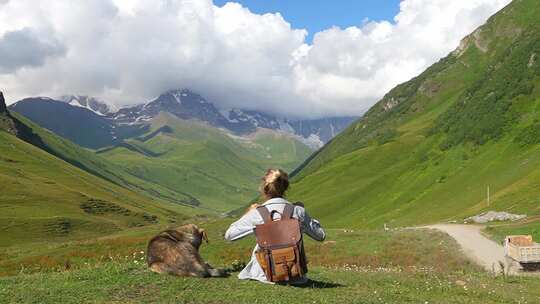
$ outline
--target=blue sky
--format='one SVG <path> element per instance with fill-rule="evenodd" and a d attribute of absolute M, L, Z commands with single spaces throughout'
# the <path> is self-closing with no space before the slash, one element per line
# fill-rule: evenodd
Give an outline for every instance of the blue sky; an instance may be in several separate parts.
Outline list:
<path fill-rule="evenodd" d="M 261 14 L 278 12 L 282 14 L 285 20 L 292 24 L 292 28 L 303 28 L 308 30 L 308 35 L 307 39 L 310 43 L 314 33 L 334 26 L 338 26 L 344 28 L 355 25 L 361 25 L 364 19 L 375 20 L 384 20 L 393 21 L 393 17 L 399 12 L 399 0 L 338 0 L 334 1 L 322 0 L 237 0 L 231 2 L 237 2 L 250 9 L 252 12 Z M 230 1 L 224 0 L 213 0 L 216 5 L 221 6 Z"/>

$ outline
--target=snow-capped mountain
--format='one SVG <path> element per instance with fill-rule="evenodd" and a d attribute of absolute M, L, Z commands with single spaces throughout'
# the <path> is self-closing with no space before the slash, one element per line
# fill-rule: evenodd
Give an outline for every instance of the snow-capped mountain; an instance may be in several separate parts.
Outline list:
<path fill-rule="evenodd" d="M 286 122 L 294 131 L 294 133 L 305 139 L 302 141 L 310 146 L 314 146 L 318 148 L 322 147 L 326 143 L 333 138 L 352 123 L 358 119 L 358 117 L 349 116 L 347 117 L 332 117 L 307 120 L 290 120 Z"/>
<path fill-rule="evenodd" d="M 58 100 L 62 101 L 74 106 L 85 108 L 99 115 L 105 116 L 113 113 L 119 110 L 115 106 L 93 97 L 80 95 L 65 95 L 58 98 Z"/>
<path fill-rule="evenodd" d="M 280 129 L 281 124 L 276 117 L 261 112 L 255 111 L 236 109 L 232 109 L 228 110 L 221 110 L 222 115 L 234 126 L 240 124 L 246 125 L 249 132 L 257 128 L 275 129 L 274 130 Z"/>
<path fill-rule="evenodd" d="M 208 102 L 200 95 L 184 89 L 185 90 L 173 90 L 166 92 L 144 104 L 123 108 L 114 113 L 112 117 L 120 123 L 129 124 L 140 123 L 148 120 L 156 116 L 161 112 L 168 112 L 182 119 L 197 119 L 208 123 L 217 127 L 226 126 L 228 122 L 219 112 L 214 105 Z"/>
<path fill-rule="evenodd" d="M 317 149 L 321 147 L 359 117 L 335 117 L 316 119 L 295 120 L 282 117 L 278 117 L 268 114 L 256 111 L 249 111 L 236 109 L 225 111 L 221 111 L 222 115 L 234 126 L 239 123 L 244 123 L 243 129 L 251 131 L 259 128 L 263 128 L 281 131 L 295 136 L 301 141 L 312 148 Z"/>
<path fill-rule="evenodd" d="M 340 117 L 306 120 L 296 120 L 276 116 L 258 111 L 237 109 L 219 109 L 200 95 L 186 89 L 168 91 L 145 103 L 120 109 L 116 111 L 115 107 L 93 97 L 73 95 L 67 95 L 57 99 L 42 97 L 26 98 L 10 106 L 11 109 L 24 115 L 44 127 L 82 146 L 92 148 L 99 148 L 118 143 L 127 138 L 143 133 L 148 127 L 148 121 L 155 117 L 161 112 L 167 112 L 181 119 L 202 121 L 212 126 L 226 131 L 235 136 L 246 136 L 254 133 L 259 129 L 267 129 L 291 135 L 312 149 L 318 149 L 354 121 L 358 117 Z"/>
<path fill-rule="evenodd" d="M 293 120 L 282 117 L 278 117 L 258 111 L 235 109 L 218 109 L 200 95 L 187 89 L 168 91 L 144 104 L 123 108 L 110 116 L 121 124 L 135 124 L 142 123 L 153 118 L 161 112 L 168 112 L 182 119 L 197 119 L 216 127 L 228 130 L 238 135 L 243 135 L 253 133 L 259 128 L 264 128 L 288 133 L 296 136 L 303 142 L 314 149 L 318 149 L 359 117 L 339 117 L 305 120 Z"/>

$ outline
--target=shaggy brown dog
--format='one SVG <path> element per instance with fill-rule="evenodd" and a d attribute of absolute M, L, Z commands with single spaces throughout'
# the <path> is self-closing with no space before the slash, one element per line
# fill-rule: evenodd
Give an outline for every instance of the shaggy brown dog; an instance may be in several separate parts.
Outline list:
<path fill-rule="evenodd" d="M 203 240 L 208 241 L 206 233 L 203 229 L 199 229 L 196 225 L 190 224 L 173 229 L 163 231 L 149 241 L 147 252 L 147 260 L 148 266 L 152 272 L 174 274 L 180 276 L 207 277 L 219 277 L 227 275 L 226 271 L 214 268 L 204 262 L 199 254 L 198 250 Z"/>

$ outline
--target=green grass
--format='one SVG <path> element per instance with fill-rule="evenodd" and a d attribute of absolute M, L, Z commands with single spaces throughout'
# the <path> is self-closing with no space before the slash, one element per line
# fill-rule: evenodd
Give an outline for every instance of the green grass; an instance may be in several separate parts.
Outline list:
<path fill-rule="evenodd" d="M 134 148 L 120 147 L 101 151 L 99 155 L 120 166 L 139 178 L 160 185 L 169 190 L 191 198 L 198 206 L 222 212 L 243 206 L 256 196 L 259 180 L 268 167 L 278 167 L 290 170 L 308 156 L 311 151 L 306 146 L 290 136 L 270 131 L 260 131 L 248 138 L 235 137 L 200 122 L 181 120 L 163 113 L 153 120 L 151 134 L 143 139 L 133 139 L 127 142 Z M 154 132 L 165 128 L 167 132 Z"/>
<path fill-rule="evenodd" d="M 439 232 L 424 230 L 379 231 L 371 230 L 328 230 L 328 240 L 323 244 L 307 240 L 306 247 L 310 268 L 309 276 L 313 281 L 306 287 L 274 286 L 251 281 L 237 280 L 235 272 L 232 277 L 221 279 L 198 279 L 159 275 L 149 272 L 144 264 L 144 253 L 148 238 L 157 231 L 146 226 L 104 238 L 46 246 L 33 246 L 33 253 L 29 254 L 28 248 L 3 249 L 2 256 L 8 258 L 0 263 L 0 267 L 6 277 L 0 278 L 0 303 L 92 303 L 111 302 L 134 303 L 167 303 L 171 302 L 194 303 L 280 303 L 287 301 L 302 303 L 534 303 L 540 299 L 540 281 L 534 278 L 519 277 L 503 278 L 484 273 L 462 257 L 454 240 Z M 210 244 L 204 245 L 201 250 L 205 259 L 215 266 L 228 267 L 236 260 L 245 261 L 249 258 L 254 241 L 252 237 L 233 243 L 223 241 L 221 235 L 231 220 L 199 223 L 210 232 Z M 6 270 L 11 263 L 20 265 L 15 273 Z"/>
<path fill-rule="evenodd" d="M 282 286 L 271 286 L 259 283 L 239 280 L 235 278 L 219 279 L 197 279 L 160 276 L 148 272 L 144 267 L 127 263 L 110 264 L 82 270 L 49 275 L 41 274 L 30 275 L 19 279 L 13 278 L 0 280 L 0 298 L 4 298 L 4 303 L 94 303 L 110 302 L 131 303 L 280 303 L 288 302 L 307 303 L 496 303 L 535 303 L 540 299 L 538 281 L 533 278 L 514 278 L 508 281 L 480 274 L 467 274 L 445 275 L 430 273 L 398 272 L 392 273 L 337 270 L 327 270 L 323 268 L 314 268 L 310 277 L 317 282 L 305 288 Z M 467 285 L 461 286 L 455 282 L 463 282 Z"/>
<path fill-rule="evenodd" d="M 503 242 L 506 236 L 511 235 L 532 235 L 534 241 L 540 244 L 540 222 L 537 218 L 536 220 L 527 221 L 523 222 L 509 223 L 500 223 L 490 224 L 484 229 L 485 233 L 489 235 L 492 239 L 499 243 Z"/>
<path fill-rule="evenodd" d="M 290 195 L 293 200 L 302 200 L 313 214 L 331 226 L 368 227 L 380 227 L 385 223 L 392 227 L 417 225 L 462 219 L 488 210 L 506 211 L 534 216 L 540 215 L 540 145 L 536 139 L 538 122 L 540 118 L 540 61 L 530 61 L 531 55 L 540 51 L 538 23 L 532 21 L 531 16 L 539 13 L 539 6 L 532 0 L 513 1 L 501 12 L 492 17 L 476 34 L 467 38 L 468 48 L 461 54 L 453 53 L 432 66 L 419 76 L 393 89 L 362 118 L 343 132 L 301 166 L 295 176 Z M 491 191 L 490 206 L 485 198 L 488 185 Z M 482 50 L 475 45 L 485 45 L 487 51 Z"/>

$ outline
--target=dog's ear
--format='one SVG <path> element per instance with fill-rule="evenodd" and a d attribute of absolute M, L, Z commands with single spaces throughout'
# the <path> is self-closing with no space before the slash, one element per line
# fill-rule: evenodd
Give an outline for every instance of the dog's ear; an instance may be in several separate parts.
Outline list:
<path fill-rule="evenodd" d="M 184 232 L 179 231 L 171 229 L 167 230 L 166 230 L 161 233 L 162 235 L 163 236 L 175 242 L 181 242 L 185 241 L 186 237 Z"/>
<path fill-rule="evenodd" d="M 209 243 L 208 237 L 206 231 L 203 229 L 199 229 L 199 232 L 201 236 L 202 240 L 203 240 L 207 243 Z"/>

